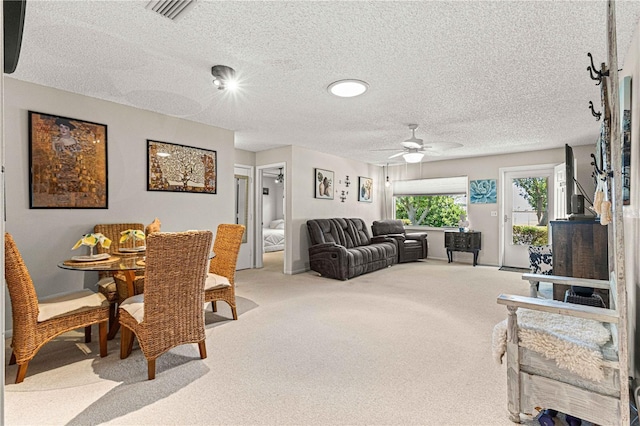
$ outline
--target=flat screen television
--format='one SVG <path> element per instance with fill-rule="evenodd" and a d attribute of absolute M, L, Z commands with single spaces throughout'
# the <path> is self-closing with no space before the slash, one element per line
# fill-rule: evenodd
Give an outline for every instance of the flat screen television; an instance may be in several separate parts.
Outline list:
<path fill-rule="evenodd" d="M 576 195 L 575 174 L 575 160 L 572 148 L 567 144 L 565 144 L 565 179 L 566 211 L 567 215 L 569 216 L 574 213 L 579 213 L 573 211 L 572 206 L 572 199 L 575 193 Z"/>

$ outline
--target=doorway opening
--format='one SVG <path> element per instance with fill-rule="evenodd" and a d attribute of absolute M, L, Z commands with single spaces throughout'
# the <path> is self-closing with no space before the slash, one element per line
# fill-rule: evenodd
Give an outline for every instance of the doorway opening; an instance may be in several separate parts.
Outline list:
<path fill-rule="evenodd" d="M 257 219 L 256 224 L 256 248 L 257 258 L 256 267 L 261 267 L 272 271 L 285 272 L 286 250 L 285 236 L 286 222 L 286 177 L 285 163 L 277 163 L 258 167 L 258 173 L 259 188 L 256 192 Z"/>

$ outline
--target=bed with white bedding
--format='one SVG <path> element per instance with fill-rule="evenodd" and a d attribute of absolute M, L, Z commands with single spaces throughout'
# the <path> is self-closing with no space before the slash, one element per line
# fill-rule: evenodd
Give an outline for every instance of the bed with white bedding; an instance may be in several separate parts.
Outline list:
<path fill-rule="evenodd" d="M 284 250 L 284 219 L 279 219 L 270 222 L 268 227 L 263 228 L 263 248 L 264 252 L 269 252 L 280 251 Z"/>

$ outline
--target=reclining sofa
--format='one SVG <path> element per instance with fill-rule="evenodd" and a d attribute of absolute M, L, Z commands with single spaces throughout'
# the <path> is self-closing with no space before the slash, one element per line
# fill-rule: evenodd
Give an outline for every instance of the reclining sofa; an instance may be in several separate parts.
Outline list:
<path fill-rule="evenodd" d="M 363 220 L 358 218 L 332 218 L 328 219 L 315 219 L 306 221 L 310 238 L 309 257 L 311 270 L 318 272 L 321 276 L 342 280 L 346 280 L 370 272 L 390 266 L 397 263 L 397 249 L 394 240 L 383 236 L 370 238 L 367 227 Z"/>
<path fill-rule="evenodd" d="M 414 261 L 421 259 L 426 259 L 428 254 L 427 233 L 422 232 L 406 233 L 404 226 L 401 220 L 394 220 L 388 219 L 386 220 L 374 221 L 372 225 L 372 230 L 373 236 L 378 236 L 383 235 L 397 240 L 398 258 L 398 263 L 402 263 Z"/>

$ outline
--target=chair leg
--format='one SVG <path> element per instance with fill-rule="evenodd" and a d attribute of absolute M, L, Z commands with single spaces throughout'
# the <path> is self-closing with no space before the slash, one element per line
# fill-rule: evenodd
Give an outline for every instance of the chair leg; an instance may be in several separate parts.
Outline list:
<path fill-rule="evenodd" d="M 122 327 L 121 334 L 121 351 L 120 358 L 123 359 L 127 358 L 130 354 L 132 350 L 133 338 L 133 333 L 126 327 Z"/>
<path fill-rule="evenodd" d="M 212 301 L 211 303 L 212 307 L 212 311 L 215 312 L 217 312 L 217 308 L 216 301 Z"/>
<path fill-rule="evenodd" d="M 155 379 L 156 361 L 155 359 L 152 359 L 148 360 L 148 378 L 149 380 L 153 380 Z"/>
<path fill-rule="evenodd" d="M 234 305 L 230 305 L 231 307 L 232 315 L 234 320 L 236 320 L 238 319 L 237 314 L 237 312 L 235 304 Z"/>
<path fill-rule="evenodd" d="M 15 383 L 17 384 L 22 383 L 26 375 L 27 370 L 29 362 L 30 361 L 28 361 L 23 364 L 18 365 L 18 369 Z"/>
<path fill-rule="evenodd" d="M 99 323 L 99 338 L 100 352 L 100 356 L 103 357 L 107 356 L 107 333 L 108 335 L 107 326 L 107 321 L 104 321 Z"/>
<path fill-rule="evenodd" d="M 10 358 L 9 365 L 15 365 L 16 363 L 16 359 L 15 352 L 12 351 L 11 357 Z"/>
<path fill-rule="evenodd" d="M 207 341 L 203 340 L 199 342 L 198 341 L 199 350 L 201 359 L 205 359 L 207 357 L 206 348 L 206 342 Z"/>
<path fill-rule="evenodd" d="M 92 330 L 91 332 L 91 327 L 90 325 L 85 327 L 85 343 L 91 343 L 91 336 Z"/>

